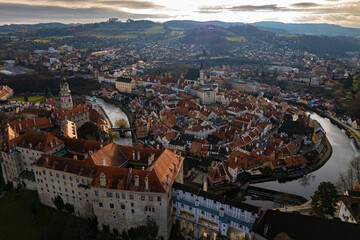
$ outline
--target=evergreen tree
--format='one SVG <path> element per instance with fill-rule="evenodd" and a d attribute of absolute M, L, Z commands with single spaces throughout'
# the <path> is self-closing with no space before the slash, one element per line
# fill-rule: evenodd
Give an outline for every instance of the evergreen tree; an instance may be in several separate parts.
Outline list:
<path fill-rule="evenodd" d="M 311 213 L 320 217 L 333 216 L 336 210 L 337 202 L 339 201 L 339 197 L 338 192 L 335 186 L 330 182 L 321 182 L 314 194 L 311 198 Z"/>

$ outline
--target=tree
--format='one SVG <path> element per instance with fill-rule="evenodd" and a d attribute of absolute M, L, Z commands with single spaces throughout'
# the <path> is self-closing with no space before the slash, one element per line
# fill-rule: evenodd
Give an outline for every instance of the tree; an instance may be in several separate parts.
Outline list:
<path fill-rule="evenodd" d="M 125 119 L 119 119 L 115 121 L 115 124 L 117 127 L 122 129 L 128 127 L 128 123 L 127 122 Z"/>
<path fill-rule="evenodd" d="M 358 183 L 359 185 L 360 181 L 360 156 L 359 156 L 357 157 L 356 157 L 349 163 L 347 172 L 341 173 L 339 174 L 339 178 L 337 182 L 337 186 L 340 192 L 344 192 L 355 187 L 355 184 Z"/>
<path fill-rule="evenodd" d="M 335 186 L 330 182 L 321 182 L 318 187 L 314 194 L 311 198 L 311 214 L 313 214 L 323 218 L 329 215 L 333 217 L 336 210 L 337 202 L 339 201 L 339 197 L 338 192 Z"/>
<path fill-rule="evenodd" d="M 55 199 L 53 199 L 53 202 L 56 207 L 59 211 L 62 211 L 63 210 L 65 205 L 64 204 L 63 200 L 62 200 L 61 196 L 57 195 L 59 196 L 55 197 Z"/>

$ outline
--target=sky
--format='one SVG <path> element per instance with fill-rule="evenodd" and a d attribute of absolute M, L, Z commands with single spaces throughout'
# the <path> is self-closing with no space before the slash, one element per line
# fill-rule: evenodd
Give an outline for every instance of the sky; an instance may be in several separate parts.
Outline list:
<path fill-rule="evenodd" d="M 239 22 L 250 23 L 262 21 L 276 21 L 290 23 L 324 23 L 335 24 L 347 27 L 356 27 L 360 28 L 360 1 L 348 0 L 320 0 L 316 1 L 286 0 L 208 0 L 99 0 L 0 0 L 0 25 L 4 24 L 19 23 L 38 23 L 51 22 L 74 23 L 88 23 L 104 21 L 110 18 L 118 18 L 123 21 L 129 18 L 136 20 L 140 19 L 153 20 L 151 21 L 162 22 L 170 20 L 193 20 L 202 21 L 217 20 L 227 22 Z"/>

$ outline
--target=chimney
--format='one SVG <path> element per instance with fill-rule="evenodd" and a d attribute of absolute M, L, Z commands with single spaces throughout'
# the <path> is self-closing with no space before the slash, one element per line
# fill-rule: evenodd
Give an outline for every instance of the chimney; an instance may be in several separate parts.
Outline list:
<path fill-rule="evenodd" d="M 136 156 L 135 155 L 135 151 L 132 152 L 133 160 L 135 161 Z"/>
<path fill-rule="evenodd" d="M 132 168 L 129 168 L 129 175 L 132 175 Z"/>
<path fill-rule="evenodd" d="M 148 177 L 145 177 L 145 191 L 148 191 L 149 189 L 149 184 Z"/>
<path fill-rule="evenodd" d="M 32 148 L 33 147 L 32 143 L 29 143 L 29 148 Z"/>
<path fill-rule="evenodd" d="M 142 168 L 143 172 L 145 169 L 145 167 L 143 165 Z"/>
<path fill-rule="evenodd" d="M 237 163 L 237 155 L 235 158 L 235 163 Z"/>
<path fill-rule="evenodd" d="M 89 152 L 89 156 L 93 155 L 93 151 L 90 150 Z"/>
<path fill-rule="evenodd" d="M 138 187 L 139 185 L 139 177 L 140 176 L 136 175 L 134 177 L 134 183 L 135 187 Z"/>
<path fill-rule="evenodd" d="M 35 118 L 33 118 L 34 126 L 36 125 L 36 121 Z"/>
<path fill-rule="evenodd" d="M 53 141 L 50 141 L 50 145 L 52 149 L 54 145 L 53 146 Z"/>
<path fill-rule="evenodd" d="M 177 164 L 176 163 L 172 163 L 174 164 L 174 172 L 178 171 L 177 170 Z"/>
<path fill-rule="evenodd" d="M 140 151 L 137 151 L 138 161 L 140 161 Z"/>
<path fill-rule="evenodd" d="M 58 140 L 59 139 L 55 138 L 55 144 L 58 145 Z"/>
<path fill-rule="evenodd" d="M 84 159 L 88 158 L 88 154 L 86 152 L 84 155 Z"/>
<path fill-rule="evenodd" d="M 104 158 L 102 158 L 102 165 L 105 166 L 106 166 L 106 159 Z"/>
<path fill-rule="evenodd" d="M 105 187 L 106 185 L 106 177 L 104 173 L 102 171 L 100 174 L 100 185 L 101 187 Z"/>
<path fill-rule="evenodd" d="M 49 161 L 49 157 L 46 157 L 46 163 L 50 162 Z"/>
<path fill-rule="evenodd" d="M 155 159 L 155 153 L 152 153 L 151 156 L 152 161 L 156 160 Z"/>
<path fill-rule="evenodd" d="M 19 129 L 21 132 L 22 128 L 21 123 L 19 123 Z"/>
<path fill-rule="evenodd" d="M 158 143 L 156 146 L 157 151 L 158 150 L 159 150 L 160 147 Z"/>
<path fill-rule="evenodd" d="M 73 159 L 75 160 L 79 160 L 78 159 L 77 155 L 73 155 Z"/>
<path fill-rule="evenodd" d="M 169 174 L 167 174 L 166 177 L 166 184 L 169 185 Z"/>

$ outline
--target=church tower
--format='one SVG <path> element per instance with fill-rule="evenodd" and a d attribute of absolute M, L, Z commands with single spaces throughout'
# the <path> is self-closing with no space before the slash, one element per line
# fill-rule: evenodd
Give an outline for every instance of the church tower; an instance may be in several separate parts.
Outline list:
<path fill-rule="evenodd" d="M 69 84 L 67 82 L 65 78 L 62 78 L 61 82 L 60 83 L 60 96 L 61 106 L 63 110 L 68 110 L 73 108 L 73 104 L 71 94 L 71 92 L 69 88 Z"/>
<path fill-rule="evenodd" d="M 201 60 L 201 64 L 199 72 L 200 77 L 199 75 L 199 81 L 202 86 L 204 83 L 205 78 L 204 74 L 203 63 Z"/>

